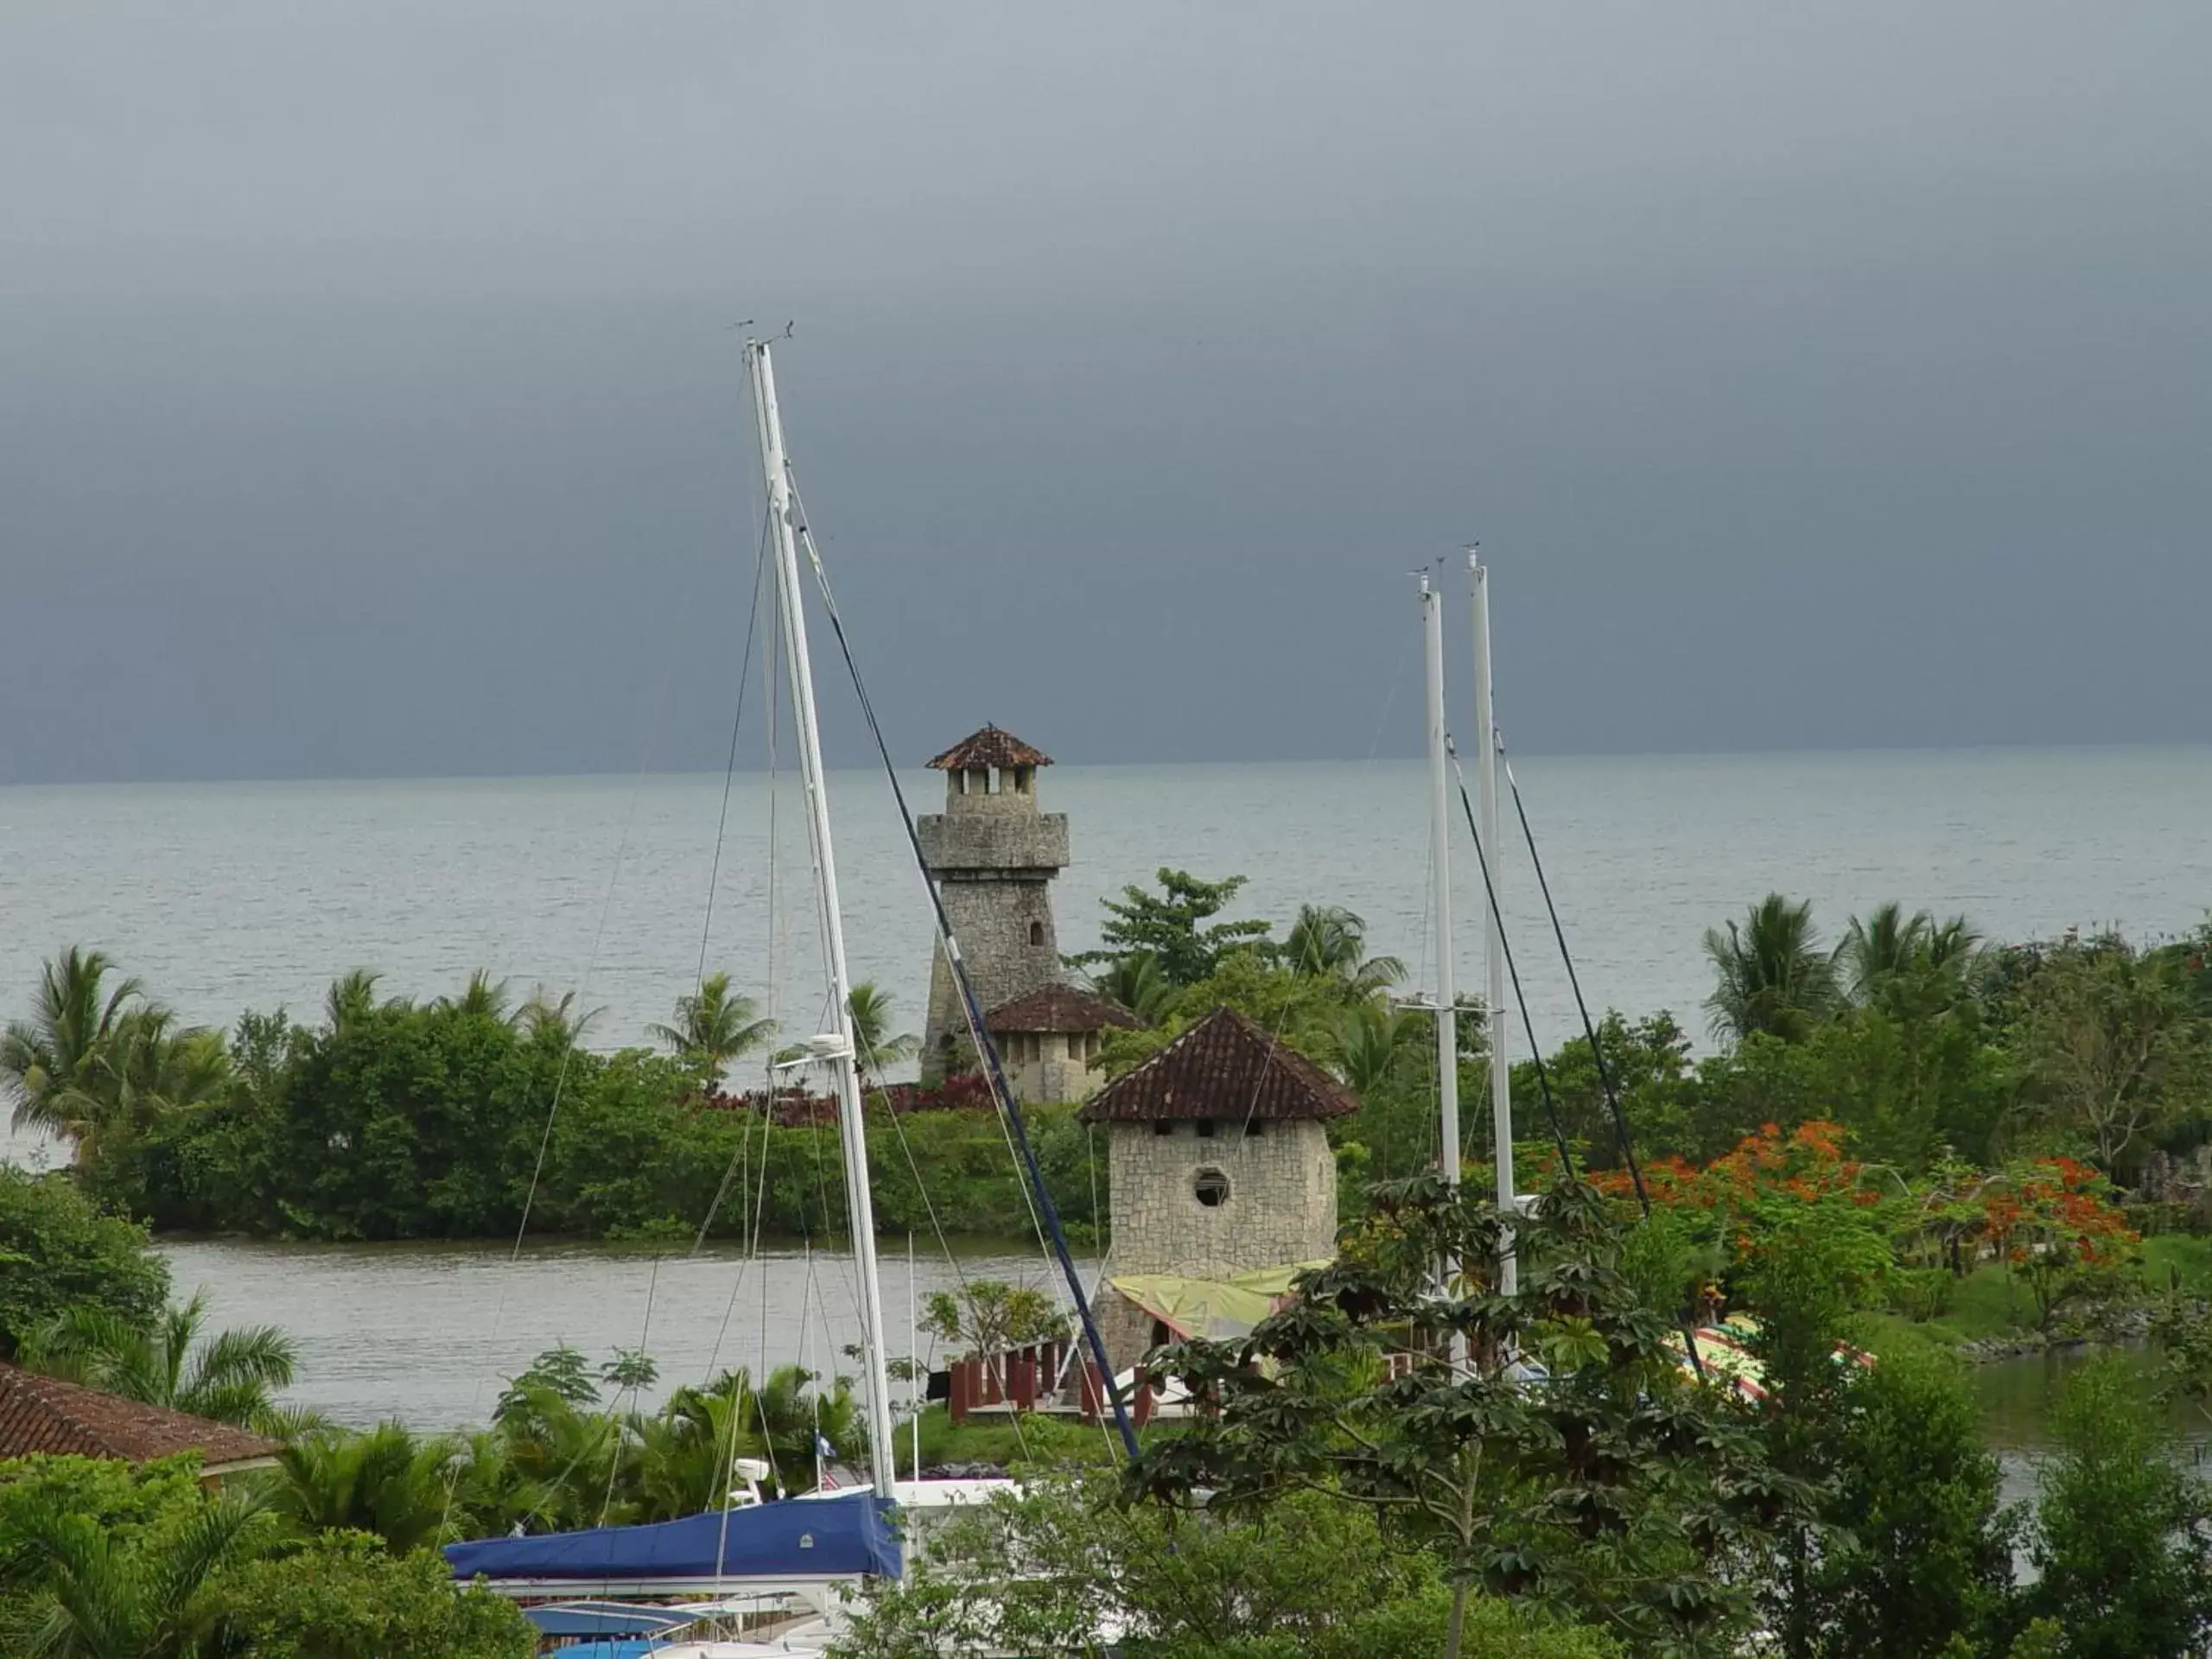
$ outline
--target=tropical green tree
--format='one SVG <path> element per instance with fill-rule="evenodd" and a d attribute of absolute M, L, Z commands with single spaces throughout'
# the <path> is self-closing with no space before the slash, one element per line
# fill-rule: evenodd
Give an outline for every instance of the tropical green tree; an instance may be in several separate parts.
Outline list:
<path fill-rule="evenodd" d="M 1814 1580 L 1822 1654 L 1936 1659 L 1961 1651 L 2000 1651 L 2011 1613 L 2012 1553 L 2018 1517 L 2001 1504 L 2001 1471 L 1983 1443 L 1980 1410 L 1957 1360 L 1947 1353 L 1915 1345 L 1891 1347 L 1872 1367 L 1848 1369 L 1842 1411 L 1830 1426 L 1835 1442 L 1830 1481 L 1822 1500 L 1822 1551 Z"/>
<path fill-rule="evenodd" d="M 537 1651 L 536 1631 L 513 1602 L 477 1587 L 457 1590 L 442 1559 L 427 1552 L 409 1555 L 359 1533 L 338 1533 L 316 1538 L 301 1549 L 245 1563 L 218 1578 L 204 1604 L 211 1634 L 201 1659 L 527 1659 Z"/>
<path fill-rule="evenodd" d="M 604 1008 L 579 1011 L 576 1007 L 577 993 L 571 989 L 556 997 L 541 983 L 521 1006 L 513 1019 L 518 1029 L 532 1039 L 551 1037 L 565 1046 L 575 1043 Z"/>
<path fill-rule="evenodd" d="M 2176 1466 L 2171 1438 L 2122 1358 L 2093 1360 L 2072 1377 L 2050 1423 L 2059 1454 L 2044 1467 L 2028 1553 L 2038 1577 L 2025 1596 L 2029 1613 L 2055 1622 L 2064 1632 L 2063 1652 L 2085 1659 L 2175 1659 L 2201 1654 L 2212 1630 L 2212 1504 L 2200 1479 Z"/>
<path fill-rule="evenodd" d="M 1068 1319 L 1048 1292 L 1031 1285 L 1016 1286 L 997 1280 L 980 1279 L 964 1282 L 959 1292 L 931 1291 L 925 1300 L 920 1328 L 964 1354 L 994 1355 L 1064 1333 Z"/>
<path fill-rule="evenodd" d="M 748 1375 L 741 1370 L 728 1372 L 709 1383 L 677 1389 L 658 1413 L 632 1419 L 632 1449 L 626 1460 L 625 1500 L 631 1518 L 643 1522 L 672 1519 L 721 1507 L 734 1484 L 734 1460 L 740 1458 L 764 1459 L 766 1452 L 760 1417 Z"/>
<path fill-rule="evenodd" d="M 1295 973 L 1325 977 L 1339 982 L 1348 995 L 1365 1000 L 1404 978 L 1405 966 L 1397 957 L 1366 954 L 1367 926 L 1361 916 L 1342 906 L 1302 905 L 1281 948 L 1281 960 Z"/>
<path fill-rule="evenodd" d="M 138 1534 L 111 1534 L 96 1519 L 50 1494 L 11 1513 L 10 1576 L 25 1588 L 12 1601 L 6 1651 L 26 1659 L 197 1659 L 218 1616 L 213 1586 L 223 1570 L 255 1557 L 268 1543 L 271 1523 L 251 1500 L 234 1492 L 200 1497 L 165 1526 Z"/>
<path fill-rule="evenodd" d="M 418 1437 L 399 1422 L 390 1421 L 365 1432 L 327 1428 L 296 1439 L 279 1452 L 277 1470 L 265 1488 L 267 1508 L 304 1534 L 348 1530 L 375 1535 L 397 1555 L 464 1536 L 467 1515 L 457 1512 L 454 1501 L 461 1448 L 447 1436 Z"/>
<path fill-rule="evenodd" d="M 382 975 L 365 968 L 357 968 L 333 981 L 325 997 L 325 1014 L 327 1026 L 333 1033 L 340 1033 L 380 1007 L 375 993 Z"/>
<path fill-rule="evenodd" d="M 1912 972 L 1920 964 L 1933 923 L 1925 909 L 1906 916 L 1900 903 L 1890 900 L 1864 917 L 1853 916 L 1847 925 L 1845 938 L 1836 955 L 1847 990 L 1853 1001 L 1862 1003 L 1872 1001 L 1885 983 Z"/>
<path fill-rule="evenodd" d="M 1561 1181 L 1512 1227 L 1520 1279 L 1517 1295 L 1497 1295 L 1487 1273 L 1506 1235 L 1495 1205 L 1433 1174 L 1379 1189 L 1374 1214 L 1332 1266 L 1300 1275 L 1297 1305 L 1263 1321 L 1241 1343 L 1187 1342 L 1163 1350 L 1150 1363 L 1188 1388 L 1196 1409 L 1181 1434 L 1147 1445 L 1128 1473 L 1133 1493 L 1173 1505 L 1264 1515 L 1291 1491 L 1319 1490 L 1373 1511 L 1397 1538 L 1435 1550 L 1453 1591 L 1445 1652 L 1457 1653 L 1477 1587 L 1603 1630 L 1641 1650 L 1731 1651 L 1744 1635 L 1748 1591 L 1738 1570 L 1758 1541 L 1801 1510 L 1810 1493 L 1770 1467 L 1760 1445 L 1718 1393 L 1687 1381 L 1669 1349 L 1669 1321 L 1641 1304 L 1617 1267 L 1626 1230 L 1588 1185 Z M 1461 1263 L 1461 1277 L 1438 1295 L 1438 1262 Z M 1542 1363 L 1541 1377 L 1505 1361 L 1516 1355 Z M 1454 1347 L 1471 1355 L 1471 1367 L 1449 1363 Z"/>
<path fill-rule="evenodd" d="M 1370 1513 L 1325 1493 L 1288 1493 L 1261 1520 L 1210 1514 L 1196 1521 L 1117 1502 L 1111 1477 L 1037 1480 L 933 1528 L 929 1550 L 903 1580 L 874 1582 L 833 1652 L 844 1659 L 914 1659 L 949 1652 L 1085 1653 L 1096 1651 L 1102 1630 L 1116 1633 L 1116 1650 L 1148 1659 L 1352 1659 L 1436 1652 L 1451 1619 L 1452 1598 L 1433 1554 L 1400 1548 Z M 1602 1635 L 1484 1597 L 1463 1610 L 1462 1659 L 1605 1659 L 1620 1650 Z"/>
<path fill-rule="evenodd" d="M 41 1176 L 0 1164 L 0 1359 L 15 1358 L 21 1344 L 71 1311 L 102 1314 L 135 1328 L 153 1319 L 167 1303 L 169 1284 L 168 1265 L 152 1249 L 148 1231 L 137 1223 L 101 1211 L 71 1176 L 59 1173 Z"/>
<path fill-rule="evenodd" d="M 921 1038 L 912 1033 L 895 1033 L 892 1030 L 893 998 L 870 982 L 860 982 L 849 988 L 849 1004 L 859 1070 L 864 1079 L 879 1076 L 883 1070 L 912 1060 L 919 1052 Z"/>
<path fill-rule="evenodd" d="M 76 1137 L 98 1122 L 107 1094 L 105 1065 L 118 1029 L 133 1006 L 143 1001 L 143 986 L 136 978 L 120 977 L 111 982 L 111 961 L 100 950 L 74 946 L 44 964 L 31 1018 L 11 1022 L 0 1038 L 0 1093 L 13 1103 L 15 1128 L 36 1128 L 60 1136 Z"/>
<path fill-rule="evenodd" d="M 171 1011 L 147 1000 L 138 981 L 125 977 L 110 983 L 111 963 L 102 952 L 73 947 L 45 965 L 31 1019 L 12 1022 L 0 1037 L 0 1092 L 13 1102 L 16 1128 L 35 1128 L 69 1142 L 79 1164 L 94 1165 L 107 1145 L 145 1130 L 169 1110 L 200 1105 L 219 1096 L 227 1082 L 227 1053 L 219 1033 L 180 1027 Z"/>
<path fill-rule="evenodd" d="M 2153 1134 L 2190 1110 L 2202 1110 L 2212 1096 L 2212 1040 L 2181 966 L 2170 958 L 2137 952 L 2122 939 L 2107 938 L 2085 943 L 2069 938 L 2045 952 L 2022 990 L 2023 1026 L 2018 1034 L 2037 1095 L 2055 1127 L 2082 1137 L 2107 1173 L 2113 1173 Z"/>
<path fill-rule="evenodd" d="M 1092 968 L 1088 976 L 1093 990 L 1150 1024 L 1163 1017 L 1177 990 L 1161 970 L 1159 957 L 1152 951 L 1136 950 L 1118 955 Z"/>
<path fill-rule="evenodd" d="M 1839 994 L 1834 961 L 1819 944 L 1808 902 L 1792 903 L 1779 893 L 1770 893 L 1751 908 L 1742 925 L 1731 918 L 1723 931 L 1707 929 L 1703 947 L 1717 974 L 1716 989 L 1706 1002 L 1715 1033 L 1737 1042 L 1758 1031 L 1792 1041 L 1802 1039 L 1838 1006 Z"/>
<path fill-rule="evenodd" d="M 753 1001 L 732 991 L 729 974 L 717 971 L 702 979 L 696 992 L 677 998 L 674 1023 L 650 1026 L 649 1033 L 702 1073 L 709 1088 L 719 1088 L 729 1063 L 766 1045 L 775 1033 L 775 1021 L 760 1015 Z"/>
<path fill-rule="evenodd" d="M 505 1021 L 511 1018 L 511 998 L 506 980 L 494 980 L 487 969 L 480 968 L 473 971 L 460 995 L 438 998 L 435 1006 L 463 1014 Z"/>
<path fill-rule="evenodd" d="M 1256 919 L 1206 924 L 1228 906 L 1249 879 L 1240 875 L 1217 881 L 1206 881 L 1183 871 L 1161 866 L 1155 876 L 1161 891 L 1155 894 L 1133 884 L 1124 887 L 1122 898 L 1101 900 L 1109 918 L 1100 928 L 1104 948 L 1070 958 L 1075 965 L 1086 968 L 1108 964 L 1119 956 L 1141 952 L 1155 957 L 1160 974 L 1173 986 L 1189 986 L 1214 975 L 1226 955 L 1262 944 L 1271 933 L 1271 924 Z"/>
<path fill-rule="evenodd" d="M 236 1328 L 209 1335 L 204 1330 L 207 1306 L 202 1293 L 181 1306 L 172 1306 L 150 1323 L 138 1323 L 98 1306 L 69 1309 L 25 1342 L 22 1359 L 32 1368 L 134 1400 L 264 1433 L 282 1433 L 289 1423 L 276 1404 L 276 1394 L 293 1382 L 297 1351 L 290 1336 L 271 1325 Z"/>

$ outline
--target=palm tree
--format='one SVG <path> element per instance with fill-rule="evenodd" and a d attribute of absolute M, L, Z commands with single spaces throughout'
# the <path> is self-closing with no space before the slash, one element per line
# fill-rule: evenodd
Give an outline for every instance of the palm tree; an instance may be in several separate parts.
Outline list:
<path fill-rule="evenodd" d="M 1389 1007 L 1382 999 L 1367 999 L 1345 1008 L 1329 1047 L 1335 1070 L 1344 1084 L 1363 1098 L 1382 1089 L 1395 1075 L 1402 1055 L 1408 1016 Z"/>
<path fill-rule="evenodd" d="M 70 1309 L 26 1340 L 22 1357 L 28 1367 L 130 1399 L 264 1433 L 280 1433 L 286 1421 L 274 1395 L 293 1382 L 297 1354 L 290 1336 L 271 1325 L 236 1328 L 202 1338 L 207 1310 L 204 1292 L 181 1306 L 172 1306 L 149 1325 L 138 1325 L 103 1309 L 83 1306 Z"/>
<path fill-rule="evenodd" d="M 857 1426 L 857 1405 L 846 1379 L 836 1379 L 828 1393 L 814 1386 L 815 1376 L 797 1364 L 775 1369 L 754 1396 L 754 1414 L 778 1478 L 786 1491 L 804 1491 L 813 1488 L 817 1433 L 842 1453 L 853 1444 Z"/>
<path fill-rule="evenodd" d="M 125 977 L 111 990 L 105 982 L 111 965 L 102 953 L 74 948 L 46 966 L 34 1018 L 11 1025 L 0 1039 L 0 1089 L 14 1099 L 16 1128 L 35 1128 L 69 1141 L 80 1163 L 94 1162 L 105 1141 L 143 1129 L 161 1116 L 219 1097 L 230 1076 L 227 1049 L 221 1034 L 199 1027 L 180 1027 L 170 1010 L 145 1000 L 137 981 Z"/>
<path fill-rule="evenodd" d="M 1958 914 L 1942 923 L 1930 925 L 1923 942 L 1923 954 L 1927 965 L 1963 982 L 1980 953 L 1983 938 L 1963 914 Z"/>
<path fill-rule="evenodd" d="M 1148 1024 L 1157 1024 L 1166 1014 L 1177 990 L 1166 976 L 1156 953 L 1135 950 L 1116 957 L 1090 972 L 1091 985 L 1097 994 L 1128 1010 Z"/>
<path fill-rule="evenodd" d="M 105 1531 L 95 1517 L 70 1511 L 57 1497 L 46 1497 L 24 1506 L 10 1541 L 29 1586 L 18 1603 L 21 1616 L 10 1651 L 27 1659 L 188 1659 L 198 1652 L 213 1618 L 207 1591 L 222 1569 L 259 1554 L 270 1537 L 269 1520 L 250 1499 L 227 1491 L 210 1497 L 181 1524 L 133 1534 Z"/>
<path fill-rule="evenodd" d="M 73 945 L 60 957 L 45 963 L 32 1018 L 10 1023 L 0 1039 L 0 1094 L 13 1103 L 15 1128 L 37 1128 L 74 1141 L 99 1119 L 104 1098 L 103 1063 L 119 1025 L 127 1018 L 132 1003 L 143 1001 L 143 987 L 136 978 L 123 977 L 110 987 L 107 979 L 113 964 L 103 952 Z"/>
<path fill-rule="evenodd" d="M 376 1011 L 378 1006 L 375 993 L 382 976 L 374 970 L 362 968 L 352 970 L 333 982 L 326 996 L 325 1011 L 329 1029 L 334 1034 Z"/>
<path fill-rule="evenodd" d="M 330 1429 L 296 1440 L 279 1452 L 277 1475 L 268 1493 L 269 1508 L 304 1533 L 349 1529 L 381 1536 L 394 1557 L 460 1537 L 463 1529 L 454 1511 L 454 1488 L 461 1448 L 448 1436 L 418 1437 L 394 1421 L 362 1433 Z"/>
<path fill-rule="evenodd" d="M 1778 893 L 1771 893 L 1751 908 L 1743 925 L 1731 919 L 1725 932 L 1708 928 L 1702 944 L 1719 976 L 1715 991 L 1707 1001 L 1714 1033 L 1738 1041 L 1758 1031 L 1790 1040 L 1800 1039 L 1834 1007 L 1839 999 L 1834 961 L 1818 944 L 1808 901 L 1793 904 Z"/>
<path fill-rule="evenodd" d="M 912 1033 L 891 1033 L 893 998 L 870 982 L 861 982 L 849 988 L 849 1006 L 860 1071 L 864 1079 L 877 1075 L 887 1067 L 912 1059 L 919 1051 L 920 1039 Z"/>
<path fill-rule="evenodd" d="M 627 1484 L 631 1519 L 645 1522 L 672 1519 L 719 1507 L 731 1484 L 731 1461 L 737 1457 L 761 1457 L 766 1450 L 756 1401 L 747 1372 L 738 1369 L 705 1386 L 678 1389 L 657 1414 L 632 1418 L 631 1427 L 636 1444 L 634 1473 Z"/>
<path fill-rule="evenodd" d="M 1837 956 L 1847 977 L 1852 1000 L 1863 1004 L 1872 1000 L 1882 985 L 1918 967 L 1933 922 L 1924 909 L 1906 918 L 1899 903 L 1892 900 L 1876 908 L 1868 918 L 1853 917 Z"/>
<path fill-rule="evenodd" d="M 702 1071 L 709 1088 L 718 1088 L 728 1063 L 766 1044 L 775 1031 L 775 1021 L 760 1016 L 753 1001 L 731 991 L 729 974 L 719 972 L 705 976 L 696 994 L 677 998 L 674 1023 L 649 1026 L 649 1034 L 672 1048 L 683 1061 Z"/>
<path fill-rule="evenodd" d="M 576 992 L 572 989 L 554 999 L 543 984 L 537 986 L 510 1021 L 532 1039 L 556 1032 L 565 1045 L 579 1041 L 588 1025 L 606 1010 L 602 1007 L 582 1012 L 575 1011 Z"/>
<path fill-rule="evenodd" d="M 457 1014 L 481 1016 L 505 1023 L 509 1018 L 510 996 L 506 980 L 493 980 L 487 969 L 480 968 L 473 972 L 459 996 L 438 998 L 434 1007 Z"/>
<path fill-rule="evenodd" d="M 1341 906 L 1302 905 L 1281 948 L 1281 959 L 1297 975 L 1338 979 L 1353 996 L 1367 996 L 1403 978 L 1404 963 L 1391 956 L 1370 957 L 1365 953 L 1366 924 L 1362 917 Z"/>

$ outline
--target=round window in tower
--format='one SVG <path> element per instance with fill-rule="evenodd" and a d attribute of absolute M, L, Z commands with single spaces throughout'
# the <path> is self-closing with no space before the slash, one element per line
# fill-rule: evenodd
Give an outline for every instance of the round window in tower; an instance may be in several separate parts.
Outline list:
<path fill-rule="evenodd" d="M 1198 1171 L 1194 1180 L 1193 1192 L 1198 1203 L 1206 1208 L 1218 1208 L 1225 1203 L 1230 1195 L 1230 1185 L 1224 1173 L 1218 1168 L 1206 1166 Z"/>

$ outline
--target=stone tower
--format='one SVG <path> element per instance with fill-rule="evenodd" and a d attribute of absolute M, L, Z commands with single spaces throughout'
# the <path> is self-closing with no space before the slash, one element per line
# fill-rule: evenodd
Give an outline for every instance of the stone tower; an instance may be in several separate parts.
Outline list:
<path fill-rule="evenodd" d="M 1099 1090 L 1077 1116 L 1108 1130 L 1112 1224 L 1109 1265 L 1116 1276 L 1163 1274 L 1212 1279 L 1334 1256 L 1337 1224 L 1337 1173 L 1324 1122 L 1357 1110 L 1356 1098 L 1315 1065 L 1239 1014 L 1222 1007 L 1190 1028 L 1152 1058 Z"/>
<path fill-rule="evenodd" d="M 945 812 L 922 817 L 917 826 L 922 849 L 960 947 L 982 1012 L 1058 981 L 1061 967 L 1048 884 L 1068 862 L 1068 827 L 1065 815 L 1040 813 L 1037 777 L 1050 758 L 1001 729 L 988 725 L 927 763 L 947 775 Z M 921 1067 L 925 1082 L 963 1068 L 973 1051 L 954 983 L 941 951 L 933 959 Z"/>

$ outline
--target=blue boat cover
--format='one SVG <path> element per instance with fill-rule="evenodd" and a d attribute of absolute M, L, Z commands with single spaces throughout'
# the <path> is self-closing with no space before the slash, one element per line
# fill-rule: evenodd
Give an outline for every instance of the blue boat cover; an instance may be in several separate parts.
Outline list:
<path fill-rule="evenodd" d="M 615 1602 L 542 1603 L 523 1608 L 525 1618 L 545 1637 L 660 1635 L 696 1623 L 697 1612 L 679 1608 L 641 1607 Z"/>
<path fill-rule="evenodd" d="M 444 1554 L 457 1577 L 469 1579 L 634 1582 L 657 1580 L 692 1583 L 716 1578 L 716 1544 L 728 1529 L 719 1577 L 820 1580 L 860 1575 L 899 1576 L 902 1555 L 890 1521 L 891 1505 L 868 1491 L 826 1498 L 791 1499 L 652 1524 L 603 1528 L 567 1534 L 474 1541 L 445 1546 Z"/>

